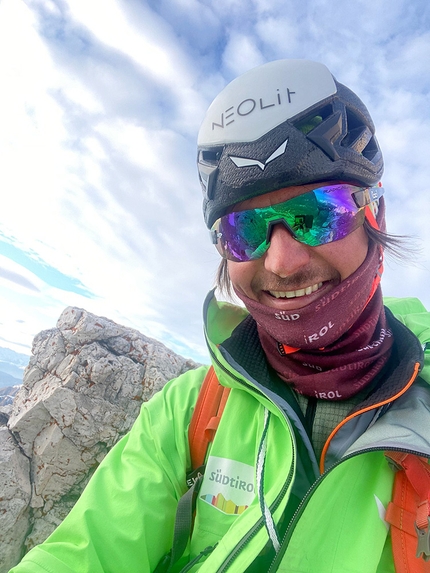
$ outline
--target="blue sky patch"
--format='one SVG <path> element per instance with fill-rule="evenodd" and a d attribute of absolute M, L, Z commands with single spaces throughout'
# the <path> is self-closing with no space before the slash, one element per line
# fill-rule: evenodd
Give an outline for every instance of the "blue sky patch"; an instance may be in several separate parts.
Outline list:
<path fill-rule="evenodd" d="M 27 269 L 43 281 L 50 286 L 66 291 L 71 292 L 90 298 L 94 298 L 93 293 L 86 289 L 79 280 L 61 273 L 60 271 L 40 260 L 38 260 L 25 251 L 17 247 L 3 238 L 0 238 L 0 254 L 12 260 Z"/>

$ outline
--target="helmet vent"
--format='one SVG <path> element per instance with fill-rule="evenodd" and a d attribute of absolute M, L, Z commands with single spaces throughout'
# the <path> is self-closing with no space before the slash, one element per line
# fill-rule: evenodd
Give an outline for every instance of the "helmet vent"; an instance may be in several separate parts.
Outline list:
<path fill-rule="evenodd" d="M 372 160 L 378 151 L 378 147 L 375 139 L 369 127 L 353 112 L 346 106 L 347 132 L 341 143 L 342 147 L 350 148 L 364 156 L 367 160 Z"/>
<path fill-rule="evenodd" d="M 223 148 L 214 148 L 207 150 L 199 150 L 199 162 L 201 162 L 210 165 L 218 165 L 222 154 Z"/>
<path fill-rule="evenodd" d="M 363 149 L 362 154 L 364 157 L 370 161 L 372 161 L 376 155 L 378 153 L 379 149 L 378 145 L 373 135 L 366 147 Z"/>
<path fill-rule="evenodd" d="M 323 120 L 332 115 L 333 111 L 332 105 L 327 105 L 322 108 L 313 112 L 313 113 L 308 115 L 296 122 L 294 122 L 294 126 L 305 135 L 309 133 L 320 124 Z"/>

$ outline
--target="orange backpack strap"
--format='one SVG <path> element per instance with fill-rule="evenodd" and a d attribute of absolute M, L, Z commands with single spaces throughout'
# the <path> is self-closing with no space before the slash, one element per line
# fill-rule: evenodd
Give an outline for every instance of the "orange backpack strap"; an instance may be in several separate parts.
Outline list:
<path fill-rule="evenodd" d="M 202 483 L 205 466 L 205 460 L 209 445 L 213 440 L 216 431 L 229 394 L 230 388 L 226 388 L 220 385 L 212 365 L 204 378 L 193 412 L 188 433 L 192 467 L 187 472 L 186 479 L 188 490 L 180 499 L 178 503 L 175 521 L 172 548 L 167 554 L 163 556 L 153 573 L 170 573 L 178 561 L 182 556 L 189 541 L 193 528 L 197 496 Z M 215 547 L 209 546 L 200 553 L 200 558 L 212 551 Z M 192 561 L 196 564 L 199 559 Z M 182 571 L 188 570 L 187 566 Z"/>
<path fill-rule="evenodd" d="M 208 371 L 202 385 L 195 407 L 188 432 L 190 449 L 192 466 L 192 470 L 199 469 L 204 463 L 209 445 L 213 440 L 216 431 L 230 391 L 230 389 L 220 385 L 218 379 L 212 366 L 211 366 Z"/>
<path fill-rule="evenodd" d="M 384 454 L 392 461 L 398 470 L 395 475 L 392 500 L 388 505 L 385 519 L 391 526 L 391 531 L 393 554 L 396 573 L 430 573 L 430 467 L 427 460 L 416 455 L 399 452 L 388 451 Z"/>

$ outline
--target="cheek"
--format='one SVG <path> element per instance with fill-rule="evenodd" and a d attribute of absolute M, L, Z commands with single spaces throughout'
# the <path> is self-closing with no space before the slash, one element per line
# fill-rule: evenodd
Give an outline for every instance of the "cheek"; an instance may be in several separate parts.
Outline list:
<path fill-rule="evenodd" d="M 228 273 L 233 286 L 248 296 L 252 295 L 251 284 L 257 272 L 261 259 L 247 262 L 235 262 L 228 260 L 227 263 Z"/>
<path fill-rule="evenodd" d="M 356 271 L 364 261 L 366 257 L 368 249 L 368 238 L 363 226 L 361 226 L 352 233 L 343 239 L 322 247 L 329 247 L 331 252 L 326 254 L 326 260 L 329 260 L 332 266 L 336 268 L 340 275 L 342 281 L 344 280 Z"/>

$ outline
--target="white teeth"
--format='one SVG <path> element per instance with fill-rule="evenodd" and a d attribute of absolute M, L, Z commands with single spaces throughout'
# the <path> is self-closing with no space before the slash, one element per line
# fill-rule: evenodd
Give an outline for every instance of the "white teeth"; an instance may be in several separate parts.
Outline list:
<path fill-rule="evenodd" d="M 291 298 L 300 297 L 311 294 L 316 291 L 322 286 L 322 282 L 302 289 L 291 291 L 269 291 L 271 295 L 277 298 Z"/>

